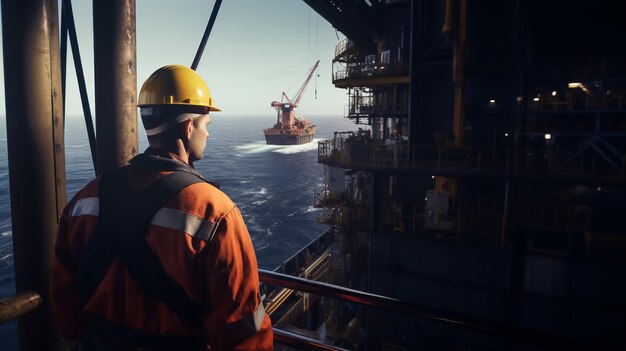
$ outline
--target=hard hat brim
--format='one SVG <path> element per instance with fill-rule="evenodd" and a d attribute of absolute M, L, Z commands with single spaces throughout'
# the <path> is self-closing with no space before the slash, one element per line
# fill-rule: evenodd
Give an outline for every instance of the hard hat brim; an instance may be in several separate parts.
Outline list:
<path fill-rule="evenodd" d="M 219 112 L 223 111 L 220 108 L 213 106 L 196 105 L 192 105 L 184 103 L 175 103 L 164 105 L 163 105 L 145 103 L 143 104 L 138 104 L 137 107 L 139 108 L 143 107 L 158 106 L 174 106 L 183 107 L 187 106 L 192 107 L 205 107 L 209 109 L 209 111 L 214 112 Z"/>

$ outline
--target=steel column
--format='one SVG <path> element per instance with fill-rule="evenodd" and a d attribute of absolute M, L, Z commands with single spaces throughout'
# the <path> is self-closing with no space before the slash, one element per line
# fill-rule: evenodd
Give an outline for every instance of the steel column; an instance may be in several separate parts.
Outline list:
<path fill-rule="evenodd" d="M 409 33 L 410 63 L 409 101 L 408 106 L 408 141 L 410 145 L 430 144 L 432 141 L 425 137 L 424 126 L 424 118 L 422 110 L 422 84 L 419 79 L 421 74 L 420 69 L 420 59 L 421 51 L 420 40 L 423 36 L 423 31 L 420 25 L 420 16 L 423 15 L 422 9 L 425 2 L 411 1 L 411 12 Z"/>
<path fill-rule="evenodd" d="M 465 50 L 467 34 L 467 0 L 458 0 L 458 13 L 459 19 L 457 31 L 453 46 L 453 80 L 455 87 L 453 130 L 454 138 L 454 146 L 459 147 L 463 146 L 464 131 L 465 103 L 464 91 L 465 75 Z"/>
<path fill-rule="evenodd" d="M 138 143 L 137 126 L 136 36 L 135 23 L 135 0 L 93 0 L 94 39 L 95 89 L 96 132 L 97 138 L 97 170 L 99 174 L 113 168 L 125 165 L 130 158 L 137 154 Z"/>
<path fill-rule="evenodd" d="M 54 242 L 59 215 L 66 203 L 62 92 L 60 68 L 58 2 L 51 0 L 4 0 L 2 4 L 2 24 L 5 82 L 7 135 L 16 291 L 32 290 L 41 295 L 43 302 L 41 307 L 19 319 L 20 350 L 60 350 L 60 341 L 51 318 L 49 288 L 51 280 L 51 266 Z"/>

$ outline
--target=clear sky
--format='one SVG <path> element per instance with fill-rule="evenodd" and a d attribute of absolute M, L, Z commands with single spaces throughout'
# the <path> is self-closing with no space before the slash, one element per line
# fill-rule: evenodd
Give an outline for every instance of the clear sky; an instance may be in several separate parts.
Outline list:
<path fill-rule="evenodd" d="M 346 90 L 333 87 L 331 80 L 332 70 L 331 64 L 335 46 L 345 37 L 301 0 L 224 0 L 198 68 L 199 74 L 205 78 L 217 105 L 223 109 L 222 115 L 250 115 L 275 117 L 275 110 L 269 106 L 271 101 L 280 99 L 283 90 L 291 98 L 304 81 L 310 67 L 320 58 L 319 77 L 312 79 L 297 111 L 300 115 L 332 115 L 343 116 L 344 107 L 347 103 Z M 136 0 L 137 28 L 137 72 L 138 90 L 146 78 L 157 68 L 169 64 L 182 64 L 190 66 L 213 8 L 214 0 Z M 92 111 L 95 115 L 93 63 L 92 1 L 72 0 L 83 66 Z M 66 116 L 83 116 L 71 52 L 68 52 L 68 63 L 66 101 Z M 0 114 L 5 115 L 4 84 L 0 84 Z M 4 79 L 4 69 L 3 64 L 0 68 L 0 78 Z M 314 94 L 317 87 L 317 100 Z"/>

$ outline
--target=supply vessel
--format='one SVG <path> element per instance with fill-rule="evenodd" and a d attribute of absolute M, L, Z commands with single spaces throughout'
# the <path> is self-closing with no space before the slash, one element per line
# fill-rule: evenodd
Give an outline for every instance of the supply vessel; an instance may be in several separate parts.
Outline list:
<path fill-rule="evenodd" d="M 302 117 L 296 117 L 295 111 L 311 78 L 320 63 L 318 59 L 311 69 L 305 81 L 299 89 L 293 102 L 283 91 L 281 101 L 272 101 L 271 106 L 275 108 L 277 112 L 277 117 L 276 124 L 271 128 L 264 129 L 265 138 L 267 144 L 278 145 L 295 145 L 308 143 L 313 140 L 315 132 L 315 126 Z"/>

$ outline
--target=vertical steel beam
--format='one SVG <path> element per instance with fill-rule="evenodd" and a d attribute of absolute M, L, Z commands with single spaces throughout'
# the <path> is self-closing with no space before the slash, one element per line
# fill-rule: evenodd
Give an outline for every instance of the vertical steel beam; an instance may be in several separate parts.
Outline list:
<path fill-rule="evenodd" d="M 43 297 L 43 306 L 19 319 L 20 350 L 60 350 L 60 339 L 56 332 L 51 318 L 49 289 L 51 278 L 51 265 L 54 241 L 59 215 L 66 203 L 62 92 L 60 68 L 58 9 L 58 0 L 4 0 L 2 4 L 2 23 L 5 81 L 7 135 L 15 275 L 17 291 L 33 290 Z"/>
<path fill-rule="evenodd" d="M 137 124 L 136 38 L 135 15 L 135 0 L 93 0 L 94 39 L 95 91 L 97 150 L 98 173 L 101 174 L 113 168 L 125 165 L 130 158 L 137 154 L 138 143 Z"/>
<path fill-rule="evenodd" d="M 413 0 L 411 3 L 409 50 L 410 50 L 410 78 L 409 89 L 408 112 L 408 141 L 410 145 L 416 145 L 432 143 L 432 139 L 428 141 L 425 136 L 424 127 L 424 117 L 422 111 L 422 84 L 419 79 L 420 77 L 420 59 L 421 51 L 420 40 L 423 36 L 423 30 L 420 26 L 420 16 L 423 16 L 423 9 L 425 1 Z"/>
<path fill-rule="evenodd" d="M 463 146 L 464 130 L 465 99 L 464 95 L 465 71 L 465 50 L 467 34 L 467 0 L 458 0 L 458 29 L 454 44 L 453 55 L 453 81 L 455 85 L 455 95 L 453 128 L 454 140 L 454 146 L 459 147 Z"/>

